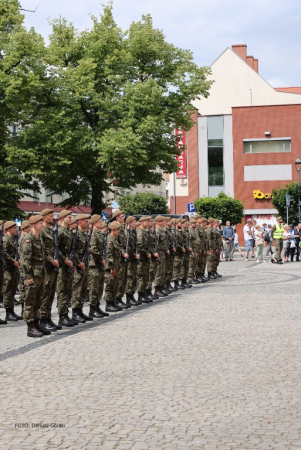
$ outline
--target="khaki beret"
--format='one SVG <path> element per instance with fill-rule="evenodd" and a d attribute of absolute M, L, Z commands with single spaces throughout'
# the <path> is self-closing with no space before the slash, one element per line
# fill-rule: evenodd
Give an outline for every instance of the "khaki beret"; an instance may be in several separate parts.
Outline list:
<path fill-rule="evenodd" d="M 119 210 L 118 210 L 116 211 L 115 211 L 113 216 L 114 218 L 120 216 L 118 215 L 124 214 L 123 211 Z"/>
<path fill-rule="evenodd" d="M 194 218 L 190 218 L 189 222 L 192 223 L 196 223 L 196 220 Z"/>
<path fill-rule="evenodd" d="M 90 224 L 94 224 L 95 223 L 101 219 L 101 216 L 96 214 L 92 216 L 89 221 Z"/>
<path fill-rule="evenodd" d="M 176 221 L 175 222 L 177 225 L 181 223 L 182 221 L 182 219 L 178 218 L 174 220 Z"/>
<path fill-rule="evenodd" d="M 181 223 L 186 223 L 187 221 L 187 219 L 186 218 L 182 218 L 181 221 Z"/>
<path fill-rule="evenodd" d="M 29 220 L 30 224 L 34 224 L 38 222 L 43 220 L 43 216 L 39 215 L 34 215 L 32 216 L 31 216 Z"/>
<path fill-rule="evenodd" d="M 21 226 L 21 230 L 22 230 L 30 226 L 30 222 L 27 220 L 26 220 L 22 222 Z"/>
<path fill-rule="evenodd" d="M 76 217 L 76 221 L 85 220 L 85 219 L 89 219 L 91 217 L 87 214 L 80 214 Z"/>
<path fill-rule="evenodd" d="M 202 223 L 207 223 L 207 219 L 206 218 L 202 218 L 201 224 Z"/>
<path fill-rule="evenodd" d="M 108 226 L 109 229 L 111 230 L 115 230 L 120 228 L 121 226 L 118 222 L 114 221 L 115 222 L 111 222 Z"/>
<path fill-rule="evenodd" d="M 128 216 L 126 219 L 126 224 L 128 224 L 133 222 L 137 219 L 133 216 Z"/>
<path fill-rule="evenodd" d="M 104 228 L 107 227 L 107 222 L 106 221 L 102 221 L 100 225 L 100 228 Z"/>
<path fill-rule="evenodd" d="M 176 223 L 176 219 L 174 218 L 172 218 L 171 223 L 174 224 Z"/>
<path fill-rule="evenodd" d="M 196 214 L 194 217 L 195 220 L 200 219 L 202 219 L 202 216 L 200 214 Z"/>
<path fill-rule="evenodd" d="M 4 225 L 4 230 L 6 230 L 14 226 L 16 226 L 16 223 L 13 221 L 6 221 Z"/>
<path fill-rule="evenodd" d="M 58 216 L 60 219 L 72 214 L 72 211 L 68 210 L 62 210 L 59 214 L 59 216 Z"/>
<path fill-rule="evenodd" d="M 151 218 L 148 216 L 142 216 L 141 218 L 140 216 L 139 222 L 147 221 Z"/>
<path fill-rule="evenodd" d="M 72 218 L 70 223 L 71 225 L 77 222 L 77 218 Z"/>
<path fill-rule="evenodd" d="M 155 219 L 156 222 L 160 222 L 165 220 L 165 217 L 158 215 L 160 216 L 156 216 Z"/>
<path fill-rule="evenodd" d="M 40 214 L 42 217 L 47 216 L 45 215 L 55 212 L 52 210 L 47 208 L 43 210 L 40 212 Z"/>
<path fill-rule="evenodd" d="M 209 218 L 208 220 L 208 224 L 209 223 L 215 222 L 215 219 L 213 218 Z"/>

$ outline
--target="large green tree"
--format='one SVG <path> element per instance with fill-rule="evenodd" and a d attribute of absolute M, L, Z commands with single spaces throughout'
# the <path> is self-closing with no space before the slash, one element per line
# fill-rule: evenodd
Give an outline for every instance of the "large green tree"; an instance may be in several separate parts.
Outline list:
<path fill-rule="evenodd" d="M 151 17 L 145 15 L 140 22 L 133 23 L 125 33 L 114 22 L 111 4 L 105 6 L 100 18 L 92 17 L 93 23 L 91 30 L 80 32 L 64 19 L 55 19 L 49 45 L 43 60 L 44 67 L 35 95 L 27 105 L 22 123 L 22 130 L 10 148 L 10 161 L 29 175 L 37 177 L 45 187 L 56 193 L 66 192 L 68 197 L 63 204 L 72 205 L 84 202 L 91 204 L 93 213 L 101 211 L 104 207 L 104 193 L 109 191 L 112 184 L 122 188 L 131 188 L 140 183 L 144 185 L 159 184 L 162 178 L 161 172 L 174 172 L 178 166 L 174 158 L 179 151 L 173 131 L 175 126 L 189 130 L 193 124 L 191 118 L 191 102 L 200 95 L 207 97 L 211 83 L 206 77 L 210 69 L 196 66 L 190 51 L 182 50 L 167 42 L 162 32 L 154 28 Z"/>
<path fill-rule="evenodd" d="M 226 195 L 225 193 L 221 192 L 216 198 L 208 197 L 199 199 L 195 201 L 194 205 L 197 212 L 206 218 L 212 217 L 221 220 L 224 225 L 228 219 L 232 225 L 240 224 L 244 215 L 244 210 L 243 203 L 239 200 L 238 200 Z"/>
<path fill-rule="evenodd" d="M 21 168 L 9 161 L 7 152 L 12 138 L 11 129 L 12 125 L 20 123 L 25 110 L 36 88 L 39 77 L 37 70 L 44 46 L 42 38 L 32 29 L 27 31 L 23 24 L 24 17 L 20 12 L 20 3 L 15 0 L 0 0 L 0 7 L 0 217 L 7 219 L 20 215 L 17 205 L 27 189 L 38 190 L 37 184 L 29 174 L 25 175 Z"/>
<path fill-rule="evenodd" d="M 286 195 L 290 195 L 290 206 L 288 209 L 288 222 L 297 225 L 299 221 L 298 198 L 298 184 L 294 182 L 290 183 L 285 186 L 282 186 L 278 189 L 272 189 L 272 204 L 277 210 L 280 216 L 282 216 L 285 222 L 287 217 L 286 199 Z M 300 190 L 300 196 L 301 194 L 301 188 Z"/>
<path fill-rule="evenodd" d="M 161 214 L 167 214 L 168 212 L 167 204 L 166 200 L 163 196 L 147 192 L 145 193 L 138 193 L 131 195 L 126 195 L 118 199 L 119 204 L 121 209 L 125 212 L 126 215 L 138 215 Z"/>

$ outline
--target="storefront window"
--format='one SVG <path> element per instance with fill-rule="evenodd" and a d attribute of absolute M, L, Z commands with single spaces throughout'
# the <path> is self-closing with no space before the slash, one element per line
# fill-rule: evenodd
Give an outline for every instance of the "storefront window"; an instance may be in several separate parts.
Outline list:
<path fill-rule="evenodd" d="M 208 117 L 208 180 L 209 187 L 216 186 L 224 187 L 224 174 L 223 151 L 223 116 L 215 116 L 213 117 Z"/>
<path fill-rule="evenodd" d="M 244 141 L 244 153 L 267 153 L 286 152 L 290 152 L 291 150 L 291 140 L 267 140 L 263 141 Z"/>

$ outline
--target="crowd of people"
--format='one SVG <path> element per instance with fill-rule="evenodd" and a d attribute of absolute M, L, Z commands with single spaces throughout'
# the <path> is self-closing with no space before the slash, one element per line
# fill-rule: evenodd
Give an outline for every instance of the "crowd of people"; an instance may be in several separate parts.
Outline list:
<path fill-rule="evenodd" d="M 217 270 L 224 241 L 219 230 L 220 222 L 213 218 L 206 219 L 197 214 L 192 218 L 173 218 L 169 216 L 125 216 L 121 210 L 116 211 L 112 220 L 107 223 L 100 215 L 80 214 L 73 219 L 71 210 L 62 210 L 56 223 L 52 209 L 45 209 L 38 215 L 34 215 L 21 223 L 21 234 L 18 233 L 16 223 L 12 221 L 0 222 L 0 286 L 1 300 L 6 311 L 6 319 L 0 319 L 0 324 L 24 320 L 27 324 L 27 337 L 38 337 L 97 318 L 101 319 L 112 313 L 151 302 L 172 292 L 185 289 L 221 277 Z M 227 253 L 230 258 L 234 242 L 230 230 L 226 235 Z M 59 321 L 56 325 L 52 319 L 52 308 L 56 293 Z M 20 292 L 21 315 L 17 315 L 14 309 L 16 289 Z M 83 307 L 87 296 L 89 292 L 89 315 L 84 314 Z M 103 293 L 106 306 L 104 311 L 99 308 Z M 72 314 L 68 313 L 71 305 Z"/>

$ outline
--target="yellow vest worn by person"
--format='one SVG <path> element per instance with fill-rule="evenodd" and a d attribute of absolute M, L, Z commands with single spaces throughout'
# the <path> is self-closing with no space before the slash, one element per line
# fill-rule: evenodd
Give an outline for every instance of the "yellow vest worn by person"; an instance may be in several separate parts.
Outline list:
<path fill-rule="evenodd" d="M 282 223 L 280 227 L 277 222 L 276 226 L 276 230 L 275 230 L 273 235 L 274 239 L 283 239 L 283 238 L 284 228 Z"/>

